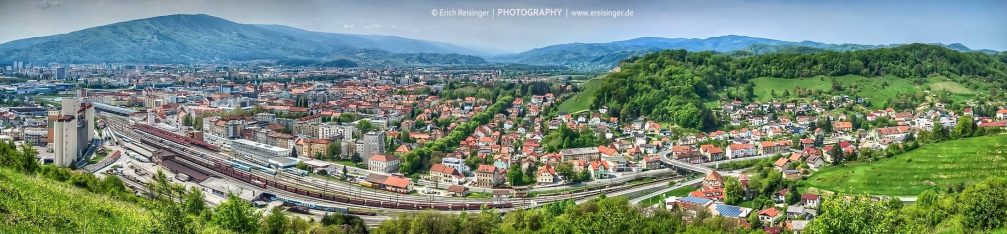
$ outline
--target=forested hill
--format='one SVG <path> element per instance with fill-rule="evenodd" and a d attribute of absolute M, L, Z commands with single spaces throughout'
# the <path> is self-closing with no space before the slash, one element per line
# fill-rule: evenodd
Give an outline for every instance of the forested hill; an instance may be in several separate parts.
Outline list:
<path fill-rule="evenodd" d="M 912 44 L 899 47 L 848 52 L 822 52 L 807 54 L 776 54 L 743 56 L 719 54 L 708 52 L 688 52 L 684 50 L 668 50 L 652 53 L 623 62 L 620 66 L 621 71 L 610 74 L 597 92 L 593 107 L 607 106 L 611 115 L 626 119 L 647 116 L 659 121 L 671 122 L 687 128 L 710 129 L 716 126 L 710 111 L 702 105 L 702 101 L 716 98 L 716 92 L 730 86 L 746 85 L 749 79 L 760 77 L 796 78 L 818 76 L 860 75 L 870 77 L 889 75 L 901 77 L 926 77 L 932 75 L 941 75 L 951 77 L 965 76 L 983 80 L 999 90 L 1007 87 L 1007 53 L 992 55 L 976 52 L 963 53 L 939 46 L 920 44 Z"/>

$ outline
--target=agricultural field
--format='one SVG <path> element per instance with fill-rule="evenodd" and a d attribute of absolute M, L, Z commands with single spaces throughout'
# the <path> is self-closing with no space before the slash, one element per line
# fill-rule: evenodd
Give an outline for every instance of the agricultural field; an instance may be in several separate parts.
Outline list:
<path fill-rule="evenodd" d="M 28 176 L 5 169 L 0 169 L 0 205 L 0 229 L 0 233 L 148 233 L 154 224 L 150 213 L 136 205 L 85 191 L 67 184 L 37 177 Z"/>
<path fill-rule="evenodd" d="M 918 149 L 889 158 L 873 162 L 859 162 L 837 167 L 829 167 L 815 173 L 804 182 L 808 187 L 842 193 L 862 193 L 874 195 L 914 196 L 927 189 L 943 189 L 950 185 L 973 183 L 994 176 L 1007 176 L 1007 135 L 998 135 L 947 141 L 923 146 Z"/>
<path fill-rule="evenodd" d="M 581 91 L 561 103 L 557 109 L 561 112 L 571 113 L 588 110 L 595 99 L 595 93 L 602 83 L 605 76 L 602 75 L 586 81 L 580 85 Z"/>

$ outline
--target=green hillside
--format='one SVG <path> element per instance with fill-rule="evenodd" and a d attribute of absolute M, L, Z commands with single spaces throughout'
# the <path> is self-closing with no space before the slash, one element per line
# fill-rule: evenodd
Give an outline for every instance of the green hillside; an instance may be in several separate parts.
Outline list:
<path fill-rule="evenodd" d="M 995 176 L 1007 177 L 1007 150 L 1004 150 L 1007 145 L 1007 135 L 997 135 L 948 141 L 927 145 L 915 150 L 894 157 L 873 162 L 863 162 L 853 163 L 843 166 L 829 167 L 813 174 L 806 182 L 808 186 L 837 192 L 854 193 L 865 193 L 875 195 L 915 195 L 927 189 L 942 189 L 960 183 L 971 183 Z"/>
<path fill-rule="evenodd" d="M 893 76 L 875 77 L 867 77 L 856 75 L 846 75 L 842 76 L 819 76 L 807 78 L 793 78 L 760 77 L 749 80 L 754 86 L 755 99 L 759 101 L 801 99 L 822 99 L 821 95 L 815 96 L 819 93 L 826 96 L 839 95 L 859 96 L 865 98 L 876 108 L 882 108 L 887 100 L 895 98 L 900 94 L 914 93 L 928 91 L 936 93 L 947 93 L 956 98 L 965 99 L 973 96 L 978 92 L 958 82 L 940 77 L 933 77 L 923 80 L 921 85 L 914 84 L 913 80 Z M 839 90 L 835 90 L 833 86 L 834 82 L 840 85 Z M 735 92 L 739 92 L 740 88 L 730 89 Z"/>
<path fill-rule="evenodd" d="M 0 219 L 0 233 L 149 233 L 153 228 L 154 223 L 149 212 L 136 205 L 86 191 L 64 183 L 33 176 L 28 176 L 5 169 L 0 169 Z"/>
<path fill-rule="evenodd" d="M 605 75 L 602 75 L 580 84 L 581 91 L 577 93 L 573 96 L 565 100 L 559 105 L 558 110 L 562 112 L 570 113 L 587 110 L 590 108 L 595 99 L 595 94 L 602 83 Z"/>
<path fill-rule="evenodd" d="M 1007 72 L 1007 65 L 1000 57 L 979 53 L 963 53 L 933 45 L 913 44 L 891 48 L 845 52 L 823 52 L 807 54 L 773 54 L 750 56 L 734 56 L 707 52 L 663 51 L 648 54 L 620 65 L 621 71 L 610 73 L 594 93 L 594 105 L 606 105 L 614 117 L 629 119 L 645 116 L 655 121 L 672 123 L 682 127 L 709 131 L 717 128 L 718 123 L 707 103 L 718 100 L 764 100 L 772 97 L 773 89 L 780 89 L 779 95 L 789 94 L 801 98 L 827 98 L 831 95 L 822 91 L 850 93 L 868 98 L 875 108 L 889 102 L 888 97 L 899 96 L 889 105 L 902 109 L 915 107 L 915 101 L 926 97 L 922 95 L 898 95 L 904 92 L 915 92 L 932 88 L 927 84 L 933 82 L 935 88 L 963 94 L 970 93 L 966 87 L 994 90 L 1003 88 L 1007 84 L 1001 79 Z M 953 96 L 937 93 L 936 97 L 945 102 L 966 100 L 957 94 Z M 950 77 L 946 81 L 954 81 L 959 84 L 943 83 L 928 77 Z M 989 92 L 990 99 L 1002 98 L 1003 92 Z M 793 90 L 797 85 L 811 87 L 801 91 Z M 903 77 L 907 79 L 895 79 L 889 77 Z M 754 87 L 762 82 L 760 89 Z"/>
<path fill-rule="evenodd" d="M 910 80 L 897 78 L 892 76 L 870 78 L 857 75 L 847 75 L 838 77 L 826 76 L 820 76 L 809 78 L 788 79 L 784 78 L 774 78 L 766 77 L 756 78 L 751 80 L 755 86 L 755 93 L 759 101 L 767 101 L 775 98 L 793 98 L 797 97 L 795 90 L 799 89 L 811 89 L 829 93 L 835 95 L 839 94 L 864 97 L 870 101 L 876 107 L 881 107 L 885 101 L 901 93 L 913 93 L 922 91 L 921 89 L 912 84 Z M 841 91 L 833 92 L 833 82 L 837 82 L 845 89 Z M 786 97 L 784 94 L 790 94 Z"/>

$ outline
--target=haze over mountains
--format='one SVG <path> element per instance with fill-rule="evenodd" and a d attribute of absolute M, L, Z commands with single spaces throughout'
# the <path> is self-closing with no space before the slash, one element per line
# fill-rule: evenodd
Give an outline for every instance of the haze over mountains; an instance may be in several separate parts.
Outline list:
<path fill-rule="evenodd" d="M 0 44 L 0 63 L 14 60 L 38 62 L 79 63 L 185 63 L 272 60 L 316 61 L 321 64 L 338 64 L 342 66 L 371 65 L 468 65 L 492 62 L 537 65 L 564 66 L 579 70 L 596 71 L 610 69 L 620 61 L 632 56 L 665 49 L 683 49 L 691 51 L 705 51 L 726 52 L 745 51 L 755 53 L 788 52 L 805 53 L 825 50 L 844 51 L 896 46 L 888 45 L 829 44 L 811 41 L 793 42 L 762 38 L 732 35 L 700 39 L 647 37 L 604 43 L 575 43 L 552 45 L 515 54 L 492 56 L 490 52 L 445 43 L 390 36 L 361 35 L 315 32 L 286 26 L 242 24 L 211 16 L 210 15 L 171 15 L 121 22 L 58 35 L 23 39 Z M 957 43 L 943 46 L 961 51 L 973 51 L 963 45 Z M 981 50 L 988 53 L 996 51 Z"/>
<path fill-rule="evenodd" d="M 444 58 L 460 63 L 486 63 L 482 58 L 459 54 L 479 54 L 479 52 L 445 43 L 410 39 L 402 37 L 359 35 L 313 32 L 285 26 L 240 24 L 208 15 L 168 15 L 101 26 L 64 34 L 18 40 L 0 45 L 0 58 L 33 61 L 79 63 L 111 62 L 132 63 L 178 63 L 256 60 L 263 59 L 350 59 L 368 62 L 401 59 L 401 54 L 422 59 Z M 438 61 L 427 61 L 434 65 Z"/>
<path fill-rule="evenodd" d="M 620 61 L 631 56 L 644 54 L 650 52 L 668 49 L 683 49 L 689 51 L 700 51 L 733 52 L 744 51 L 758 54 L 780 52 L 805 53 L 821 51 L 849 51 L 899 46 L 900 44 L 884 45 L 832 44 L 810 41 L 792 42 L 763 38 L 731 35 L 701 39 L 693 38 L 672 38 L 646 37 L 603 43 L 572 43 L 547 46 L 512 55 L 495 57 L 493 61 L 542 65 L 555 65 L 564 66 L 580 70 L 604 70 L 612 68 Z M 961 51 L 973 51 L 967 47 L 957 43 L 942 46 Z M 995 53 L 995 51 L 983 50 L 988 53 Z"/>

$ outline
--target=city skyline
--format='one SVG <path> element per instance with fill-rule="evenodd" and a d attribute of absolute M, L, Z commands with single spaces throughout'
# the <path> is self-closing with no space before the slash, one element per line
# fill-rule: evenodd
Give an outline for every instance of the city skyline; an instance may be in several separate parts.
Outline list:
<path fill-rule="evenodd" d="M 709 2 L 692 1 L 611 3 L 600 1 L 557 1 L 542 3 L 519 1 L 495 2 L 439 1 L 416 1 L 393 3 L 387 1 L 361 2 L 301 1 L 296 4 L 267 1 L 211 1 L 196 0 L 172 2 L 164 1 L 114 1 L 100 0 L 66 1 L 47 0 L 43 1 L 5 1 L 0 4 L 0 18 L 9 28 L 0 34 L 0 42 L 65 33 L 118 22 L 172 14 L 208 14 L 241 23 L 285 25 L 314 31 L 355 34 L 386 35 L 444 42 L 501 53 L 514 53 L 555 44 L 582 42 L 607 42 L 642 37 L 701 38 L 728 35 L 741 35 L 791 41 L 806 40 L 838 44 L 847 43 L 876 45 L 911 43 L 961 43 L 973 49 L 1007 50 L 1007 27 L 1002 27 L 1002 22 L 1007 22 L 1007 2 L 979 1 L 962 4 L 945 1 L 931 1 L 908 4 L 903 1 L 888 1 L 876 3 L 856 2 L 727 1 Z M 632 16 L 608 17 L 571 17 L 569 12 L 581 10 L 622 11 L 632 12 Z M 499 15 L 503 9 L 559 9 L 563 13 L 541 16 Z M 491 13 L 483 17 L 433 13 L 452 10 L 485 11 Z"/>

